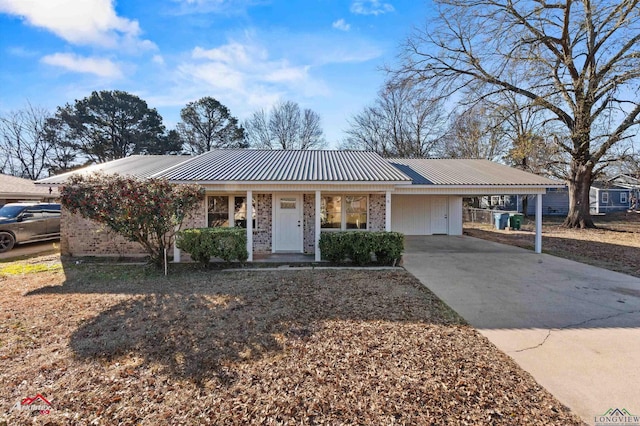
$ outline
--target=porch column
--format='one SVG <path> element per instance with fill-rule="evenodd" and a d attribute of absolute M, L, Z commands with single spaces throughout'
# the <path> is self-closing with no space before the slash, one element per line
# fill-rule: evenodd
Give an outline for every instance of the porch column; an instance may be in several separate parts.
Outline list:
<path fill-rule="evenodd" d="M 321 191 L 316 189 L 315 194 L 315 224 L 314 228 L 315 232 L 315 261 L 317 262 L 321 261 L 321 255 L 320 251 L 319 244 L 321 233 Z"/>
<path fill-rule="evenodd" d="M 248 261 L 251 262 L 253 261 L 253 212 L 252 191 L 248 189 L 247 193 L 246 200 L 247 209 L 246 207 L 246 223 L 247 241 Z"/>
<path fill-rule="evenodd" d="M 177 235 L 174 236 L 173 247 L 173 262 L 176 263 L 180 263 L 181 261 L 181 251 L 177 246 Z M 178 226 L 176 226 L 176 234 L 178 230 Z"/>
<path fill-rule="evenodd" d="M 390 233 L 391 229 L 391 193 L 390 191 L 386 191 L 385 198 L 385 231 Z"/>
<path fill-rule="evenodd" d="M 537 194 L 536 199 L 536 212 L 535 219 L 536 221 L 535 226 L 536 230 L 535 241 L 535 253 L 541 253 L 542 245 L 542 194 Z"/>

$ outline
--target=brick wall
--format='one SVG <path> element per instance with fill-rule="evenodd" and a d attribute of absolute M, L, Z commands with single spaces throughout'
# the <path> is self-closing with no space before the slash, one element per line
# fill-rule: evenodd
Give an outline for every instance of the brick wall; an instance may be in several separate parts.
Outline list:
<path fill-rule="evenodd" d="M 143 256 L 147 254 L 140 244 L 128 241 L 120 235 L 112 231 L 107 226 L 71 213 L 62 205 L 61 210 L 61 235 L 60 246 L 61 254 L 73 256 L 116 256 L 120 257 Z M 203 214 L 204 204 L 200 204 L 184 221 L 182 229 L 206 226 L 206 219 Z"/>
<path fill-rule="evenodd" d="M 272 195 L 270 194 L 255 194 L 256 202 L 256 229 L 253 230 L 253 247 L 254 253 L 272 253 Z"/>
<path fill-rule="evenodd" d="M 303 194 L 303 249 L 305 253 L 315 253 L 315 194 Z"/>
<path fill-rule="evenodd" d="M 60 246 L 61 254 L 73 256 L 142 256 L 147 255 L 140 244 L 127 241 L 125 238 L 112 231 L 107 227 L 91 220 L 84 218 L 78 214 L 71 214 L 63 205 L 61 208 L 61 233 Z"/>
<path fill-rule="evenodd" d="M 373 231 L 385 231 L 386 200 L 385 194 L 370 194 L 369 197 L 368 226 L 368 230 Z"/>
<path fill-rule="evenodd" d="M 132 243 L 98 223 L 85 219 L 78 215 L 73 215 L 62 206 L 61 225 L 61 253 L 66 255 L 79 256 L 141 256 L 145 255 L 143 248 L 137 243 Z M 256 194 L 256 212 L 257 226 L 254 230 L 253 241 L 254 253 L 272 253 L 272 232 L 273 228 L 272 217 L 273 202 L 271 194 Z M 303 249 L 305 253 L 315 253 L 315 194 L 303 194 Z M 385 231 L 385 194 L 370 194 L 369 198 L 368 221 L 368 231 Z M 205 200 L 192 214 L 185 219 L 182 229 L 206 227 Z"/>

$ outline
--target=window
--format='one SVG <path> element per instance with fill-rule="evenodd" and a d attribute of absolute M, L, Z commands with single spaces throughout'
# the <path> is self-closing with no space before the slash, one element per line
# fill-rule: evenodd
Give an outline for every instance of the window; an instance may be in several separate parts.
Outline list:
<path fill-rule="evenodd" d="M 366 195 L 337 196 L 334 195 L 330 196 L 323 196 L 321 202 L 321 229 L 360 229 L 362 230 L 367 229 L 367 209 L 368 200 Z"/>
<path fill-rule="evenodd" d="M 247 209 L 246 196 L 234 196 L 234 227 L 247 228 Z M 256 204 L 255 197 L 252 201 L 253 206 L 252 223 L 253 229 L 257 228 L 256 227 Z"/>
<path fill-rule="evenodd" d="M 341 228 L 342 219 L 341 210 L 341 196 L 326 196 L 322 197 L 321 204 L 321 228 L 332 229 L 332 228 L 339 229 Z"/>
<path fill-rule="evenodd" d="M 229 226 L 229 196 L 208 196 L 208 227 L 222 227 Z"/>
<path fill-rule="evenodd" d="M 607 192 L 603 192 L 602 195 L 602 203 L 607 204 L 609 203 L 609 193 Z"/>
<path fill-rule="evenodd" d="M 367 229 L 367 200 L 366 196 L 345 196 L 346 226 L 347 229 Z"/>
<path fill-rule="evenodd" d="M 280 209 L 296 209 L 296 198 L 281 198 L 280 201 Z"/>
<path fill-rule="evenodd" d="M 246 228 L 247 210 L 246 196 L 208 196 L 208 227 L 227 227 L 232 226 Z M 254 197 L 253 201 L 253 213 L 252 217 L 254 230 L 256 226 L 256 203 Z M 232 208 L 233 216 L 229 216 Z"/>
<path fill-rule="evenodd" d="M 620 203 L 622 204 L 626 204 L 628 203 L 627 194 L 626 192 L 621 192 L 620 195 Z"/>

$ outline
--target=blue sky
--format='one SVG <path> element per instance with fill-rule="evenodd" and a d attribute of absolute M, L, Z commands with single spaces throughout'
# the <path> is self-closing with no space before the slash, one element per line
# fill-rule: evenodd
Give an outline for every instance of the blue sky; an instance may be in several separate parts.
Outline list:
<path fill-rule="evenodd" d="M 0 113 L 23 108 L 27 102 L 50 109 L 86 97 L 94 90 L 124 90 L 138 95 L 159 111 L 167 127 L 172 129 L 179 119 L 179 111 L 187 102 L 213 95 L 242 121 L 259 108 L 268 108 L 278 101 L 291 100 L 320 113 L 329 147 L 336 147 L 348 125 L 347 120 L 373 101 L 386 76 L 379 67 L 394 63 L 400 45 L 414 27 L 422 25 L 433 7 L 426 0 L 130 0 L 0 0 Z"/>

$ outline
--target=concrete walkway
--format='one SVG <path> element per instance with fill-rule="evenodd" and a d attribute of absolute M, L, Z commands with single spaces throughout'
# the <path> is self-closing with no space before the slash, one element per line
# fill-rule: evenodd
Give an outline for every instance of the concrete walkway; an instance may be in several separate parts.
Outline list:
<path fill-rule="evenodd" d="M 640 279 L 552 256 L 469 237 L 431 236 L 427 237 L 407 237 L 404 267 L 462 316 L 500 349 L 511 357 L 538 382 L 592 426 L 595 418 L 611 408 L 625 408 L 634 415 L 640 415 Z"/>

